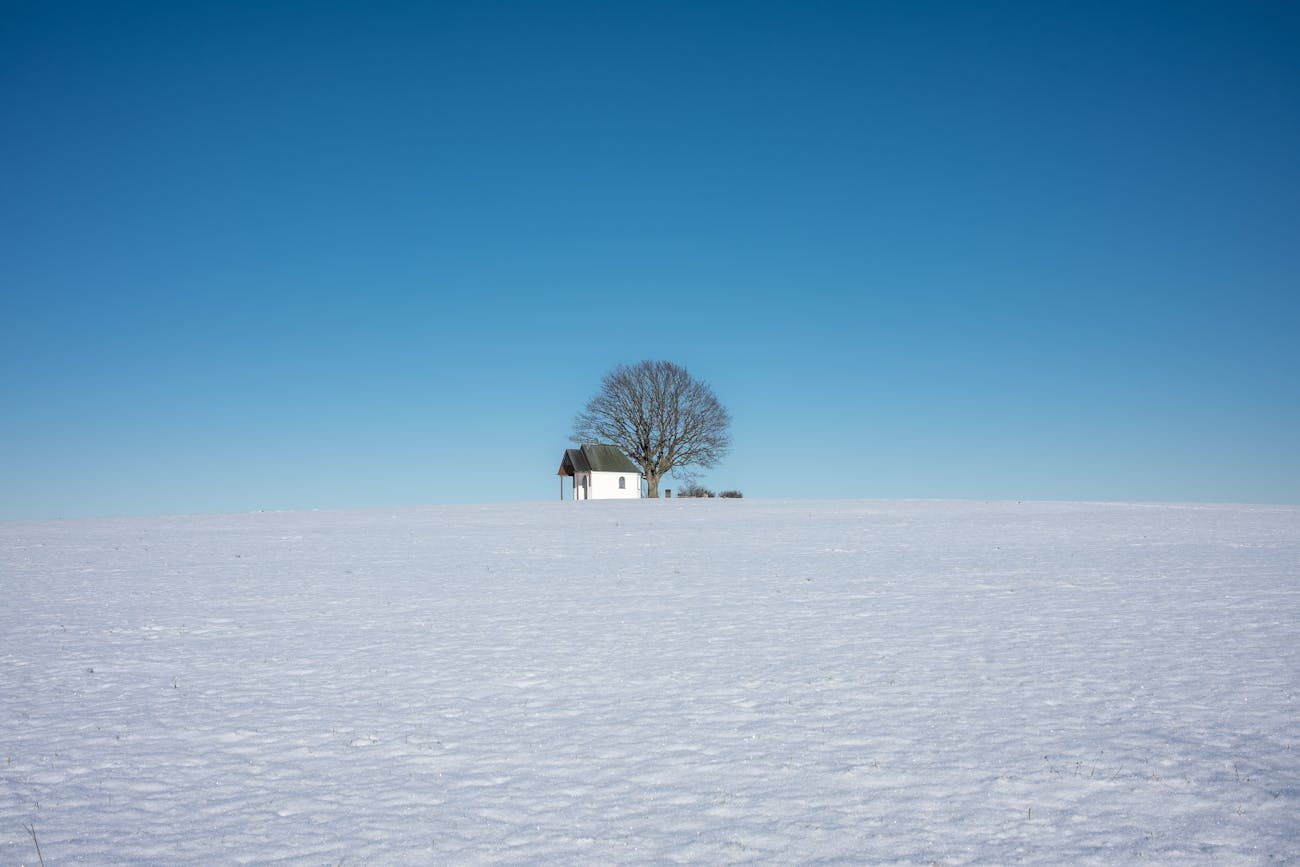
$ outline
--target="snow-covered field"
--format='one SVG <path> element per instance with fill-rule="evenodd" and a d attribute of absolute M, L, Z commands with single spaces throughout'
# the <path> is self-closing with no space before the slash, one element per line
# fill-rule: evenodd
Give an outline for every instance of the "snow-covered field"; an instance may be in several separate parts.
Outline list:
<path fill-rule="evenodd" d="M 0 524 L 0 864 L 38 864 L 31 826 L 47 865 L 92 864 L 908 863 L 1300 862 L 1300 507 L 941 502 L 663 501 L 542 504 Z"/>

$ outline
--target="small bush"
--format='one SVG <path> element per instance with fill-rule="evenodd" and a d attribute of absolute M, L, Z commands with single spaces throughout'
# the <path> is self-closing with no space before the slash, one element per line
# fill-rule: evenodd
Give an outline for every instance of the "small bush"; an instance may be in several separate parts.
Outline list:
<path fill-rule="evenodd" d="M 728 490 L 720 493 L 718 497 L 725 498 L 734 498 L 736 499 L 743 498 L 743 494 L 737 490 Z"/>
<path fill-rule="evenodd" d="M 712 498 L 716 496 L 714 492 L 698 484 L 691 484 L 684 487 L 678 492 L 677 496 L 685 498 Z"/>

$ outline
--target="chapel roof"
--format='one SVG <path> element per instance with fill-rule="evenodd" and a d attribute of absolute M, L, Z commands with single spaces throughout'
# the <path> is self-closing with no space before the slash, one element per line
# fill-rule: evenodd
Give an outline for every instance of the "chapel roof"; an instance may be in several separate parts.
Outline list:
<path fill-rule="evenodd" d="M 566 449 L 558 474 L 563 475 L 572 475 L 576 472 L 599 472 L 640 473 L 639 469 L 618 446 L 604 444 L 584 444 L 578 449 Z"/>

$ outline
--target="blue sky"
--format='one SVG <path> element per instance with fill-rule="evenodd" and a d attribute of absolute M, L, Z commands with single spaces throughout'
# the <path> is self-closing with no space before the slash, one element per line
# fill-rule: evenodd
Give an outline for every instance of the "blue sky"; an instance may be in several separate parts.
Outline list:
<path fill-rule="evenodd" d="M 674 360 L 710 384 L 734 416 L 732 455 L 703 481 L 759 497 L 915 497 L 1300 502 L 1300 8 L 1290 3 L 264 3 L 5 3 L 0 38 L 0 364 L 0 519 L 552 499 L 573 416 L 612 366 L 645 358 Z"/>

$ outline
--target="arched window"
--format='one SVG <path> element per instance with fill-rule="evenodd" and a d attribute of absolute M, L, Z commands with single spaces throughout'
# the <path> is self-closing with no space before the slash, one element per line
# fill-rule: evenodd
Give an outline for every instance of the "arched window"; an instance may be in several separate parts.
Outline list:
<path fill-rule="evenodd" d="M 620 490 L 626 489 L 626 480 L 624 476 L 620 476 L 618 482 L 618 486 Z"/>

